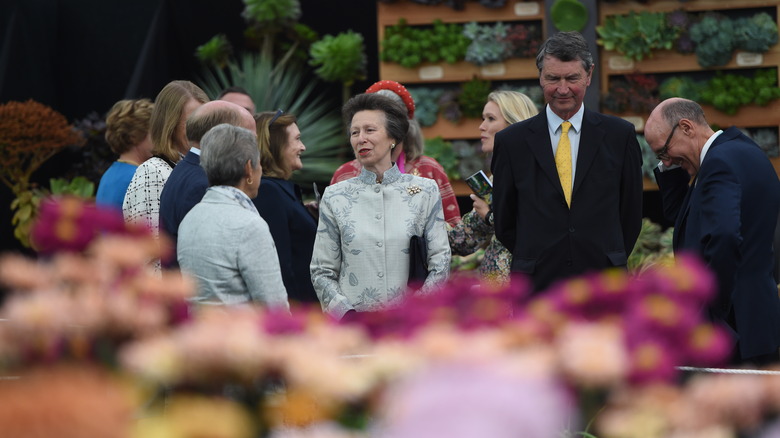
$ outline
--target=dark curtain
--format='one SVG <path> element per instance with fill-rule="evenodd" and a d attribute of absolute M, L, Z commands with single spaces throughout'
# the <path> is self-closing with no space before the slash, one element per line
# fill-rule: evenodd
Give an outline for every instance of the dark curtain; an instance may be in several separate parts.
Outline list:
<path fill-rule="evenodd" d="M 240 14 L 244 7 L 242 0 L 135 0 L 128 2 L 97 0 L 0 0 L 0 102 L 33 99 L 48 105 L 62 113 L 72 122 L 82 119 L 94 112 L 103 116 L 116 101 L 125 98 L 154 97 L 167 82 L 176 79 L 196 80 L 202 69 L 194 55 L 196 48 L 218 33 L 224 33 L 238 51 L 243 47 L 243 34 L 246 24 Z M 376 0 L 341 0 L 326 2 L 319 0 L 301 0 L 302 21 L 323 36 L 351 29 L 364 35 L 369 67 L 367 78 L 352 86 L 355 93 L 362 91 L 377 79 Z M 0 251 L 22 251 L 12 233 L 10 207 L 12 195 L 8 188 L 0 188 Z M 68 150 L 48 161 L 32 179 L 47 186 L 49 178 L 62 177 L 79 157 L 78 151 Z M 340 98 L 341 85 L 324 83 L 321 92 Z"/>

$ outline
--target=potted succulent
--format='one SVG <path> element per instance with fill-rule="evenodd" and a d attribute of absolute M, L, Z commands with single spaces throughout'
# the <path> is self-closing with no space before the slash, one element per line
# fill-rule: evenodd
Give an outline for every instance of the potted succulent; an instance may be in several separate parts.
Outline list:
<path fill-rule="evenodd" d="M 609 16 L 603 25 L 595 27 L 599 37 L 597 42 L 607 50 L 616 51 L 630 59 L 638 61 L 652 55 L 652 51 L 656 49 L 671 49 L 681 31 L 680 27 L 670 26 L 666 18 L 666 14 L 662 12 L 657 13 L 645 11 L 639 12 L 632 11 L 625 15 L 617 15 Z"/>

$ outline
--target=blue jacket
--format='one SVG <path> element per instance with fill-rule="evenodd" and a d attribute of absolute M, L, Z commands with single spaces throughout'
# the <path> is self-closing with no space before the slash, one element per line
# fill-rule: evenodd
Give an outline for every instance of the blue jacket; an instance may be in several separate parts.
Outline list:
<path fill-rule="evenodd" d="M 186 215 L 203 197 L 209 186 L 208 179 L 204 170 L 200 165 L 200 155 L 190 151 L 173 169 L 161 193 L 160 202 L 160 230 L 169 236 L 175 247 L 178 235 L 178 229 L 181 222 Z M 176 266 L 175 252 L 174 257 L 167 263 L 163 262 L 164 266 L 171 267 Z"/>
<path fill-rule="evenodd" d="M 661 192 L 665 216 L 676 220 L 673 244 L 676 252 L 687 251 L 696 253 L 705 261 L 717 278 L 719 293 L 709 309 L 712 319 L 730 324 L 737 334 L 740 354 L 743 359 L 776 352 L 780 346 L 780 300 L 773 276 L 773 237 L 780 210 L 780 182 L 768 158 L 758 146 L 736 128 L 731 127 L 716 138 L 705 155 L 694 184 L 689 187 L 689 175 L 681 168 L 655 173 Z"/>
<path fill-rule="evenodd" d="M 309 269 L 317 226 L 317 222 L 302 203 L 300 187 L 292 182 L 277 178 L 263 177 L 257 196 L 253 201 L 259 212 L 268 225 L 276 246 L 284 284 L 287 290 L 289 299 L 301 302 L 319 302 L 316 294 L 312 285 Z"/>

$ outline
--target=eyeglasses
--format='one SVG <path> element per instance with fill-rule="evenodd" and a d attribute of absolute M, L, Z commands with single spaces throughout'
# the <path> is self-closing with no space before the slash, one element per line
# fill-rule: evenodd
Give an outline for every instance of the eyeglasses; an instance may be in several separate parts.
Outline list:
<path fill-rule="evenodd" d="M 679 126 L 679 122 L 674 125 L 664 145 L 658 152 L 655 157 L 660 161 L 669 160 L 671 158 L 668 153 L 669 144 L 677 127 Z"/>
<path fill-rule="evenodd" d="M 270 127 L 280 116 L 284 114 L 284 111 L 280 109 L 279 109 L 270 121 L 269 124 Z"/>

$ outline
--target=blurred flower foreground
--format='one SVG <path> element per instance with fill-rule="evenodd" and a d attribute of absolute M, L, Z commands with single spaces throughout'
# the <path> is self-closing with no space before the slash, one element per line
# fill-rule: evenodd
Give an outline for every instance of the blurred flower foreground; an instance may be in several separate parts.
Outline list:
<path fill-rule="evenodd" d="M 359 316 L 348 323 L 331 322 L 318 308 L 293 308 L 291 315 L 250 307 L 188 307 L 196 283 L 172 271 L 156 277 L 146 267 L 148 259 L 165 255 L 165 249 L 142 230 L 126 228 L 120 217 L 74 198 L 52 198 L 43 203 L 31 237 L 41 252 L 37 260 L 6 254 L 0 261 L 0 280 L 9 294 L 0 308 L 0 436 L 17 438 L 60 437 L 152 438 L 357 437 L 695 437 L 780 436 L 780 425 L 772 422 L 780 410 L 780 377 L 769 375 L 681 375 L 675 366 L 717 366 L 727 357 L 732 343 L 724 331 L 699 319 L 699 310 L 713 294 L 713 278 L 697 260 L 688 258 L 632 276 L 623 271 L 607 271 L 560 283 L 538 296 L 530 296 L 527 281 L 518 277 L 501 289 L 458 276 L 433 295 L 411 298 L 395 309 Z"/>

